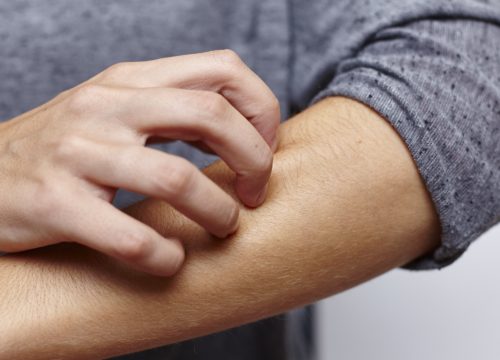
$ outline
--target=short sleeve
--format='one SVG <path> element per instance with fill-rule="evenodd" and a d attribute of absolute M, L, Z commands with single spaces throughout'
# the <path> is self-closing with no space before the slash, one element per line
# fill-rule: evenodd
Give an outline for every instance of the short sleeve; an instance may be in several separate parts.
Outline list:
<path fill-rule="evenodd" d="M 313 102 L 328 96 L 340 95 L 355 99 L 371 107 L 389 121 L 408 146 L 437 210 L 442 228 L 441 245 L 434 252 L 412 262 L 408 267 L 414 269 L 440 268 L 451 263 L 465 251 L 471 242 L 500 220 L 500 27 L 489 22 L 458 18 L 454 19 L 425 19 L 387 27 L 378 31 L 357 52 L 339 63 L 332 81 L 314 98 Z"/>

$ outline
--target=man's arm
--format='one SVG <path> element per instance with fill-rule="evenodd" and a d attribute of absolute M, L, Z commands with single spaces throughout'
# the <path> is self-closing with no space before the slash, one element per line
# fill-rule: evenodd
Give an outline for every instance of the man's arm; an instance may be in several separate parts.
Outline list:
<path fill-rule="evenodd" d="M 437 215 L 405 144 L 387 122 L 364 105 L 344 98 L 329 98 L 293 118 L 280 128 L 281 143 L 277 153 L 267 201 L 257 209 L 242 209 L 240 229 L 231 238 L 219 241 L 210 237 L 201 228 L 159 200 L 148 200 L 128 209 L 131 214 L 154 227 L 165 236 L 184 239 L 187 250 L 187 261 L 180 273 L 170 279 L 157 278 L 135 272 L 97 253 L 71 245 L 61 246 L 0 258 L 0 280 L 2 295 L 0 299 L 0 358 L 96 358 L 140 350 L 214 332 L 276 314 L 339 292 L 406 263 L 438 246 L 439 230 Z M 220 162 L 206 169 L 206 173 L 230 193 L 233 174 Z"/>

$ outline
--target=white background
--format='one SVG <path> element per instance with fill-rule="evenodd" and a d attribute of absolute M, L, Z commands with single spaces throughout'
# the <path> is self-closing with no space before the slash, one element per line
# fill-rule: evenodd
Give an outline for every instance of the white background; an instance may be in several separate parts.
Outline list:
<path fill-rule="evenodd" d="M 413 272 L 397 269 L 360 286 L 319 303 L 317 320 L 318 360 L 500 360 L 500 226 L 496 226 L 470 246 L 468 251 L 452 265 L 439 271 Z"/>

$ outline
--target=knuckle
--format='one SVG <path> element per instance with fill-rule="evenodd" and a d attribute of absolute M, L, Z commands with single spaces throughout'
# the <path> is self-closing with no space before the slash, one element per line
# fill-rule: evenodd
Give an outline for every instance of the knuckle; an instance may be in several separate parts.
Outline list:
<path fill-rule="evenodd" d="M 75 157 L 83 152 L 86 146 L 86 141 L 81 137 L 77 135 L 71 134 L 72 135 L 67 135 L 55 141 L 53 145 L 54 149 L 53 149 L 55 160 L 63 162 L 74 161 Z"/>
<path fill-rule="evenodd" d="M 103 98 L 107 96 L 107 91 L 105 87 L 99 85 L 93 84 L 85 84 L 73 90 L 71 96 L 67 96 L 67 105 L 70 112 L 78 115 L 82 115 L 86 113 L 91 112 L 99 108 L 103 103 Z"/>
<path fill-rule="evenodd" d="M 148 234 L 142 233 L 130 233 L 123 236 L 120 240 L 120 244 L 116 250 L 119 257 L 126 259 L 130 261 L 138 261 L 145 258 L 150 252 L 152 247 L 152 242 L 151 238 Z"/>
<path fill-rule="evenodd" d="M 103 76 L 108 79 L 117 79 L 122 78 L 132 73 L 133 62 L 120 62 L 112 65 L 107 68 L 107 69 L 102 72 Z"/>
<path fill-rule="evenodd" d="M 228 111 L 229 104 L 225 98 L 221 95 L 217 93 L 205 92 L 200 92 L 198 95 L 197 103 L 200 108 L 202 112 L 201 116 L 206 118 L 208 113 L 211 120 L 216 119 L 220 120 L 224 118 Z"/>
<path fill-rule="evenodd" d="M 243 62 L 239 55 L 233 50 L 229 49 L 225 49 L 221 50 L 217 50 L 212 52 L 212 55 L 215 61 L 219 64 L 226 67 L 234 68 L 238 68 L 242 66 Z"/>
<path fill-rule="evenodd" d="M 155 181 L 154 188 L 159 192 L 169 199 L 176 198 L 185 194 L 190 190 L 194 177 L 195 169 L 193 165 L 187 161 L 182 159 L 180 159 L 172 164 L 171 162 L 162 169 L 160 169 L 159 174 L 154 181 Z"/>

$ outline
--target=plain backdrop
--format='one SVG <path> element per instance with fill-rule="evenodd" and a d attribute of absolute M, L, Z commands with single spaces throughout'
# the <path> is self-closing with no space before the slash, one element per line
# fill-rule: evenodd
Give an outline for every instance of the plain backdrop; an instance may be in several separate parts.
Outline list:
<path fill-rule="evenodd" d="M 496 226 L 471 245 L 468 251 L 452 265 L 439 271 L 413 272 L 397 269 L 367 283 L 319 303 L 317 320 L 318 360 L 500 360 L 500 226 Z"/>

